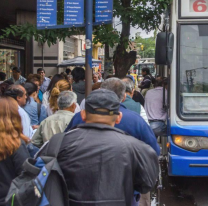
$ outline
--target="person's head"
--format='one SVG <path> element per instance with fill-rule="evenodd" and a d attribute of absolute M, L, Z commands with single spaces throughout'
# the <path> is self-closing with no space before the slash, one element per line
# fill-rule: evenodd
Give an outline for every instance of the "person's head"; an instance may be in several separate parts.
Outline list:
<path fill-rule="evenodd" d="M 163 77 L 159 77 L 161 78 L 157 78 L 157 80 L 156 80 L 154 85 L 155 89 L 157 87 L 162 87 L 168 85 L 164 82 L 167 82 L 167 78 Z"/>
<path fill-rule="evenodd" d="M 15 83 L 10 79 L 7 80 L 3 82 L 6 83 L 10 85 L 13 85 Z"/>
<path fill-rule="evenodd" d="M 44 77 L 45 79 L 45 70 L 42 68 L 38 68 L 37 70 L 37 74 L 41 75 L 43 79 Z"/>
<path fill-rule="evenodd" d="M 4 83 L 0 84 L 0 96 L 4 96 L 5 91 L 8 89 L 10 85 L 8 83 L 2 82 Z"/>
<path fill-rule="evenodd" d="M 31 82 L 26 82 L 28 83 L 25 83 L 24 87 L 27 93 L 28 97 L 32 97 L 32 98 L 36 99 L 38 94 L 38 86 L 35 84 Z M 30 98 L 28 98 L 29 103 L 30 102 Z"/>
<path fill-rule="evenodd" d="M 132 75 L 128 75 L 124 78 L 128 78 L 133 81 L 134 85 L 135 84 L 135 80 L 133 76 Z"/>
<path fill-rule="evenodd" d="M 142 76 L 145 77 L 145 76 L 150 74 L 150 72 L 149 68 L 145 67 L 146 68 L 142 68 Z"/>
<path fill-rule="evenodd" d="M 96 90 L 92 92 L 91 93 L 86 99 L 85 104 L 85 110 L 82 110 L 81 113 L 82 120 L 86 122 L 87 123 L 93 123 L 106 124 L 112 126 L 116 125 L 114 124 L 119 124 L 122 118 L 122 114 L 119 110 L 120 106 L 120 101 L 115 93 L 111 91 L 104 89 L 99 89 L 101 90 Z"/>
<path fill-rule="evenodd" d="M 106 81 L 102 83 L 101 88 L 101 89 L 105 89 L 115 92 L 118 97 L 121 103 L 124 99 L 125 101 L 125 94 L 126 88 L 125 83 L 121 80 L 117 78 L 113 77 L 115 78 L 112 78 L 105 80 Z"/>
<path fill-rule="evenodd" d="M 15 80 L 18 80 L 20 78 L 21 72 L 20 68 L 16 67 L 13 67 L 12 71 L 12 75 Z"/>
<path fill-rule="evenodd" d="M 63 73 L 59 73 L 64 77 L 62 78 L 68 81 L 68 78 L 66 73 L 65 72 L 61 72 Z"/>
<path fill-rule="evenodd" d="M 102 83 L 100 82 L 98 82 L 92 85 L 92 91 L 99 89 L 100 89 Z"/>
<path fill-rule="evenodd" d="M 81 67 L 75 67 L 72 71 L 71 73 L 75 82 L 77 83 L 82 80 L 82 81 L 85 80 L 85 70 Z"/>
<path fill-rule="evenodd" d="M 29 74 L 26 82 L 31 82 L 37 85 L 38 89 L 39 92 L 40 87 L 42 84 L 43 80 L 42 76 L 41 76 L 38 74 Z"/>
<path fill-rule="evenodd" d="M 96 73 L 94 74 L 93 75 L 93 83 L 97 83 L 99 79 L 98 76 L 100 76 Z"/>
<path fill-rule="evenodd" d="M 29 143 L 29 138 L 28 138 L 22 134 L 23 129 L 22 126 L 21 122 L 21 118 L 18 112 L 18 105 L 16 101 L 13 98 L 9 97 L 1 97 L 0 100 L 0 106 L 1 104 L 0 111 L 0 146 L 1 144 L 0 151 L 0 161 L 1 161 L 12 155 L 20 146 L 21 144 L 21 140 L 25 141 L 25 143 Z"/>
<path fill-rule="evenodd" d="M 156 76 L 156 81 L 158 81 L 162 80 L 162 77 L 159 75 Z M 155 81 L 155 83 L 156 83 L 156 82 Z"/>
<path fill-rule="evenodd" d="M 49 85 L 47 89 L 47 90 L 50 94 L 52 90 L 57 82 L 64 79 L 62 75 L 58 74 L 57 74 L 53 76 L 52 80 L 51 80 Z"/>
<path fill-rule="evenodd" d="M 4 72 L 0 72 L 0 81 L 5 81 L 6 78 L 6 74 Z"/>
<path fill-rule="evenodd" d="M 71 75 L 71 69 L 67 68 L 65 71 L 65 72 L 67 75 Z"/>
<path fill-rule="evenodd" d="M 74 113 L 76 108 L 77 99 L 77 95 L 74 92 L 70 91 L 64 91 L 59 94 L 58 99 L 57 101 L 59 110 L 65 110 L 70 111 Z"/>
<path fill-rule="evenodd" d="M 68 80 L 72 86 L 73 83 L 73 76 L 71 75 L 67 75 Z"/>
<path fill-rule="evenodd" d="M 12 85 L 5 91 L 4 96 L 11 97 L 16 100 L 20 107 L 21 105 L 21 107 L 25 106 L 27 98 L 27 93 L 24 87 L 20 85 L 13 85 L 15 84 Z"/>
<path fill-rule="evenodd" d="M 121 80 L 125 83 L 126 87 L 126 94 L 127 94 L 132 97 L 133 97 L 134 91 L 135 90 L 134 87 L 134 83 L 130 78 L 126 77 Z"/>
<path fill-rule="evenodd" d="M 50 107 L 54 113 L 58 110 L 58 106 L 57 101 L 59 94 L 64 91 L 71 91 L 71 84 L 66 80 L 61 80 L 57 82 L 51 92 L 50 99 L 49 98 Z"/>

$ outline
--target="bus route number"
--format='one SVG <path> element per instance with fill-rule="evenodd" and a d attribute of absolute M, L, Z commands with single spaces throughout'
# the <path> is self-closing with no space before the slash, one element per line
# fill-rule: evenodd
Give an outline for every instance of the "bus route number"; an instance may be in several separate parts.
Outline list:
<path fill-rule="evenodd" d="M 197 0 L 193 2 L 193 11 L 196 12 L 207 12 L 207 1 L 205 0 Z"/>

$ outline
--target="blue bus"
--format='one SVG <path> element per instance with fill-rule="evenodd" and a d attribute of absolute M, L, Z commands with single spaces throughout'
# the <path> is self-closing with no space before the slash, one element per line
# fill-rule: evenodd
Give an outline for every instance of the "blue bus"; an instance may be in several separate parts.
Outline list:
<path fill-rule="evenodd" d="M 167 154 L 166 158 L 167 162 L 169 176 L 192 176 L 196 177 L 203 176 L 208 176 L 208 0 L 173 0 L 171 5 L 170 14 L 170 20 L 169 31 L 174 34 L 174 42 L 173 61 L 166 73 L 169 77 L 170 81 L 169 88 L 169 111 L 168 126 L 169 128 L 167 146 Z"/>

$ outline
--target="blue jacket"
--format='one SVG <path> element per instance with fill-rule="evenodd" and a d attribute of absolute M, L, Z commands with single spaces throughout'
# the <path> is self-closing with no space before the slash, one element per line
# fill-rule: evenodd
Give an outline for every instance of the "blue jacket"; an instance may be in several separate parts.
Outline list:
<path fill-rule="evenodd" d="M 47 113 L 46 109 L 42 104 L 41 107 L 40 117 L 38 119 L 38 111 L 37 104 L 33 98 L 31 96 L 30 98 L 30 102 L 28 101 L 25 106 L 24 109 L 27 113 L 29 116 L 31 120 L 31 124 L 32 126 L 35 125 L 40 125 L 40 124 L 43 120 L 47 118 Z"/>
<path fill-rule="evenodd" d="M 158 144 L 155 136 L 152 130 L 143 119 L 140 115 L 133 111 L 126 109 L 126 108 L 122 103 L 120 106 L 120 112 L 124 113 L 121 121 L 120 124 L 116 124 L 115 127 L 120 129 L 124 131 L 130 135 L 144 142 L 149 145 L 156 151 L 157 155 L 161 154 L 160 153 L 160 148 Z M 73 118 L 68 126 L 65 131 L 66 132 L 68 131 L 79 124 L 84 123 L 81 118 L 81 117 L 80 113 L 77 113 Z"/>

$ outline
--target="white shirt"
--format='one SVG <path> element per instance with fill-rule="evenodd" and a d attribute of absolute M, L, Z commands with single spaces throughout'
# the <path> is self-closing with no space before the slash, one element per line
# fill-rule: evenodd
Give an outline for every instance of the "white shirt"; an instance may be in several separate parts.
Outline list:
<path fill-rule="evenodd" d="M 18 108 L 19 115 L 21 116 L 21 121 L 23 129 L 23 134 L 28 137 L 31 138 L 32 138 L 32 137 L 34 133 L 34 132 L 31 126 L 31 122 L 30 118 L 23 108 L 22 109 L 19 105 Z"/>
<path fill-rule="evenodd" d="M 80 108 L 81 110 L 85 110 L 85 99 L 83 99 L 80 105 Z"/>
<path fill-rule="evenodd" d="M 47 109 L 47 107 L 49 103 L 49 95 L 50 95 L 49 91 L 46 91 L 43 95 L 42 105 L 44 105 Z"/>
<path fill-rule="evenodd" d="M 143 106 L 141 104 L 141 108 L 140 115 L 145 121 L 149 126 L 149 123 L 146 112 Z"/>

